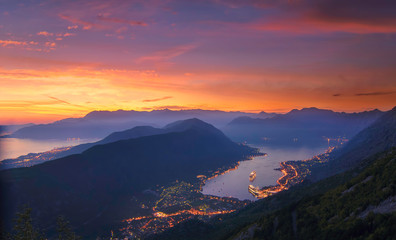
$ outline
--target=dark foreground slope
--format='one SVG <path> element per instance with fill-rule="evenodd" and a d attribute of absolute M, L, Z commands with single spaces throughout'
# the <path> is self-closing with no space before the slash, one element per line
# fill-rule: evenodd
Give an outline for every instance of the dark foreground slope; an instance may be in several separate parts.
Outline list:
<path fill-rule="evenodd" d="M 244 158 L 253 152 L 251 148 L 235 144 L 214 127 L 199 120 L 189 120 L 195 122 L 182 132 L 162 134 L 115 142 L 108 144 L 95 146 L 80 154 L 73 155 L 28 168 L 5 170 L 0 173 L 1 192 L 2 200 L 1 204 L 2 219 L 9 226 L 11 217 L 20 205 L 29 204 L 33 209 L 33 215 L 44 228 L 51 229 L 57 215 L 65 215 L 78 230 L 84 230 L 87 235 L 99 232 L 104 229 L 115 225 L 123 218 L 136 215 L 137 203 L 131 199 L 146 189 L 161 185 L 165 185 L 176 180 L 192 180 L 198 175 L 225 165 L 231 164 Z"/>

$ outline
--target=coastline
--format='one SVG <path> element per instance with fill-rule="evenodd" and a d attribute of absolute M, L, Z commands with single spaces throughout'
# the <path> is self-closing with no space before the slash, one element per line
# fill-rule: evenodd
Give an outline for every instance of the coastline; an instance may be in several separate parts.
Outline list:
<path fill-rule="evenodd" d="M 280 168 L 274 169 L 282 172 L 284 174 L 277 181 L 277 185 L 273 186 L 267 186 L 260 189 L 259 187 L 254 187 L 253 185 L 249 185 L 249 192 L 254 196 L 259 199 L 268 197 L 279 192 L 286 190 L 295 185 L 302 182 L 310 173 L 310 168 L 315 165 L 320 164 L 328 162 L 330 154 L 336 147 L 330 147 L 324 152 L 326 153 L 319 154 L 309 159 L 304 160 L 292 161 L 285 161 L 280 163 Z"/>

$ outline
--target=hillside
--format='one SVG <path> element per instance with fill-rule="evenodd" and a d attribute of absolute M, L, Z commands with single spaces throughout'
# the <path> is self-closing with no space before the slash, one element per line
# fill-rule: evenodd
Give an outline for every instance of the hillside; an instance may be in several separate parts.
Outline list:
<path fill-rule="evenodd" d="M 300 110 L 295 109 L 283 115 L 277 115 L 271 118 L 266 119 L 262 119 L 247 117 L 243 117 L 237 118 L 230 122 L 224 129 L 225 134 L 235 141 L 244 141 L 283 145 L 314 144 L 327 144 L 327 139 L 337 141 L 343 138 L 350 138 L 382 116 L 383 112 L 377 110 L 355 113 L 333 112 L 335 111 L 313 108 L 305 108 Z"/>
<path fill-rule="evenodd" d="M 347 143 L 344 147 L 337 151 L 333 152 L 331 159 L 328 164 L 312 169 L 311 180 L 317 180 L 358 166 L 365 162 L 365 160 L 377 153 L 386 151 L 396 146 L 396 107 L 386 113 L 372 124 L 360 132 Z"/>
<path fill-rule="evenodd" d="M 80 154 L 73 155 L 27 168 L 14 169 L 2 171 L 0 175 L 2 202 L 3 219 L 11 219 L 18 207 L 23 204 L 29 204 L 33 209 L 33 216 L 39 220 L 40 225 L 50 229 L 56 216 L 65 215 L 80 231 L 84 230 L 88 234 L 96 231 L 102 226 L 110 227 L 117 223 L 123 218 L 134 216 L 142 211 L 131 198 L 141 195 L 143 191 L 161 185 L 165 185 L 178 180 L 190 181 L 195 180 L 197 175 L 205 173 L 223 166 L 232 164 L 245 158 L 254 152 L 251 148 L 235 144 L 223 135 L 218 133 L 217 129 L 199 120 L 194 120 L 194 124 L 184 131 L 143 137 L 94 146 Z M 205 132 L 202 128 L 209 128 Z"/>

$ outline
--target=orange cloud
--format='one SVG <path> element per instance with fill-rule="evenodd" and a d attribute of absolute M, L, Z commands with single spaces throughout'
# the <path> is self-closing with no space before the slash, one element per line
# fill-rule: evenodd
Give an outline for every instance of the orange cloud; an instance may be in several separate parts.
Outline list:
<path fill-rule="evenodd" d="M 4 47 L 9 46 L 24 46 L 28 45 L 27 43 L 22 41 L 6 40 L 0 40 L 0 45 Z"/>
<path fill-rule="evenodd" d="M 33 114 L 40 115 L 55 114 L 64 116 L 76 114 L 82 115 L 93 109 L 112 110 L 122 109 L 165 108 L 180 109 L 197 108 L 231 110 L 256 109 L 266 110 L 308 107 L 314 102 L 315 106 L 335 109 L 356 111 L 363 107 L 375 107 L 390 108 L 395 100 L 396 94 L 377 94 L 387 92 L 396 92 L 395 86 L 389 86 L 389 82 L 382 80 L 373 83 L 369 80 L 374 76 L 380 79 L 385 79 L 380 76 L 391 76 L 394 71 L 381 69 L 374 73 L 369 70 L 360 69 L 350 70 L 345 79 L 335 78 L 331 75 L 312 72 L 303 74 L 265 69 L 258 71 L 237 69 L 196 70 L 189 76 L 185 76 L 183 71 L 166 75 L 153 71 L 142 71 L 110 68 L 102 69 L 95 67 L 81 67 L 69 65 L 61 69 L 48 69 L 43 70 L 23 69 L 0 69 L 0 84 L 3 90 L 0 99 L 0 112 L 8 112 L 0 117 L 0 120 L 12 117 L 12 112 L 26 112 L 26 115 Z M 151 106 L 151 104 L 166 99 L 167 104 L 160 106 Z M 371 93 L 365 97 L 354 97 L 350 93 Z M 342 96 L 349 94 L 348 102 L 342 97 L 336 98 L 330 93 L 336 93 Z M 166 96 L 161 98 L 147 99 L 147 96 Z"/>
<path fill-rule="evenodd" d="M 42 32 L 38 32 L 37 35 L 44 36 L 52 36 L 55 34 L 51 33 L 50 33 L 46 31 L 40 31 Z"/>
<path fill-rule="evenodd" d="M 64 32 L 63 37 L 74 36 L 77 34 L 73 33 L 65 33 Z"/>

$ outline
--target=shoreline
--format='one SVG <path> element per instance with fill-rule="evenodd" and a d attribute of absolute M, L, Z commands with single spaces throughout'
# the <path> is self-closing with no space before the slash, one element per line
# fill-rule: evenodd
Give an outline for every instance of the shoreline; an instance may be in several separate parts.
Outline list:
<path fill-rule="evenodd" d="M 310 168 L 315 165 L 323 163 L 328 162 L 330 154 L 336 147 L 330 147 L 324 152 L 326 153 L 319 154 L 309 159 L 304 160 L 290 161 L 285 161 L 280 163 L 280 168 L 273 169 L 282 171 L 283 175 L 277 181 L 277 185 L 273 186 L 267 186 L 262 188 L 254 187 L 253 185 L 249 185 L 249 192 L 255 197 L 259 199 L 268 197 L 279 192 L 286 190 L 295 185 L 302 182 L 310 173 Z"/>

